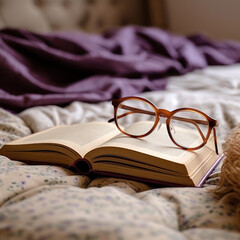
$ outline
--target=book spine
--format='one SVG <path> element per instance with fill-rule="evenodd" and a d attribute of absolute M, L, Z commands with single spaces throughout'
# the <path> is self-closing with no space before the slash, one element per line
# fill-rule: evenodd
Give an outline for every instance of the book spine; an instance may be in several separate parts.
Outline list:
<path fill-rule="evenodd" d="M 91 173 L 93 169 L 91 164 L 88 160 L 83 158 L 84 159 L 79 159 L 74 162 L 72 166 L 76 171 L 82 175 L 87 175 Z"/>
<path fill-rule="evenodd" d="M 200 188 L 204 186 L 203 185 L 207 179 L 210 175 L 220 163 L 225 157 L 224 153 L 223 155 L 222 153 L 217 160 L 207 172 L 200 181 L 197 185 L 196 187 Z"/>

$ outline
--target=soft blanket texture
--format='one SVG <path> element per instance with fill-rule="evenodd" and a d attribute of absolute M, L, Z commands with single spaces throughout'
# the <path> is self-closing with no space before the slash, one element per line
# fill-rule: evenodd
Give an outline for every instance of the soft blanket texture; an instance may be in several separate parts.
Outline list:
<path fill-rule="evenodd" d="M 240 229 L 238 225 L 236 207 L 238 201 L 233 194 L 227 194 L 219 197 L 211 192 L 219 181 L 220 166 L 212 173 L 203 188 L 153 188 L 146 184 L 114 178 L 101 178 L 91 179 L 60 167 L 48 165 L 27 165 L 0 155 L 0 240 L 39 240 L 43 239 L 52 240 L 74 240 L 78 239 L 113 240 L 119 239 L 124 240 L 153 239 L 176 240 L 224 240 L 228 239 L 235 240 L 240 240 Z M 201 70 L 194 71 L 185 75 L 170 78 L 166 90 L 162 91 L 146 92 L 139 95 L 150 100 L 158 107 L 171 110 L 181 107 L 193 107 L 202 110 L 219 121 L 218 135 L 219 145 L 230 130 L 240 122 L 240 64 L 233 66 L 211 67 Z M 54 106 L 56 105 L 33 107 L 15 115 L 0 109 L 0 144 L 60 124 L 71 124 L 80 122 L 99 121 L 106 121 L 114 115 L 110 101 L 93 104 L 76 101 L 65 107 Z"/>
<path fill-rule="evenodd" d="M 75 100 L 90 102 L 97 102 L 139 93 L 144 91 L 164 89 L 166 85 L 166 77 L 172 75 L 183 74 L 198 68 L 203 68 L 208 65 L 231 64 L 240 61 L 240 44 L 234 43 L 220 43 L 211 41 L 201 36 L 194 36 L 188 38 L 170 33 L 157 28 L 137 27 L 131 26 L 105 33 L 101 35 L 92 35 L 81 33 L 72 33 L 62 32 L 47 34 L 39 34 L 17 29 L 13 30 L 7 29 L 0 31 L 0 72 L 1 76 L 0 97 L 0 105 L 6 109 L 16 112 L 32 106 L 51 104 L 65 104 Z"/>

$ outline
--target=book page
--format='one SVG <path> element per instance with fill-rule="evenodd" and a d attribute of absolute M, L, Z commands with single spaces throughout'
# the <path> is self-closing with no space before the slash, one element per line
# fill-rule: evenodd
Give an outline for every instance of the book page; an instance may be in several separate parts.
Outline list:
<path fill-rule="evenodd" d="M 193 152 L 184 150 L 175 145 L 170 138 L 167 131 L 166 124 L 164 122 L 159 129 L 158 125 L 153 132 L 147 136 L 143 138 L 134 138 L 121 134 L 106 142 L 102 146 L 110 147 L 112 146 L 116 147 L 120 147 L 129 149 L 150 155 L 169 160 L 173 162 L 182 163 L 184 164 L 188 159 L 194 157 L 198 151 Z M 153 124 L 148 122 L 139 122 L 131 125 L 128 129 L 134 129 L 137 133 L 137 128 L 141 128 L 141 132 L 143 128 L 149 129 L 148 124 Z M 192 142 L 196 141 L 195 136 L 192 136 Z M 189 134 L 189 131 L 187 131 L 182 135 Z"/>
<path fill-rule="evenodd" d="M 67 125 L 54 127 L 50 129 L 45 130 L 11 142 L 7 144 L 10 145 L 34 144 L 41 143 L 57 143 L 69 146 L 78 151 L 81 155 L 85 153 L 89 149 L 93 148 L 99 144 L 100 144 L 119 134 L 119 132 L 114 124 L 102 122 L 91 122 L 89 123 L 83 123 L 71 125 Z"/>

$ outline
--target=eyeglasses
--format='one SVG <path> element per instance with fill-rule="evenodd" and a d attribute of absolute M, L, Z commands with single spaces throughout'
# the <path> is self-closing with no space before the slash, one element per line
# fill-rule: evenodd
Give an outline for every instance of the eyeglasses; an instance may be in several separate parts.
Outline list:
<path fill-rule="evenodd" d="M 204 146 L 207 142 L 210 136 L 212 129 L 213 131 L 216 155 L 218 152 L 216 130 L 215 128 L 218 126 L 218 122 L 199 110 L 191 108 L 180 108 L 173 111 L 169 111 L 165 109 L 159 109 L 146 99 L 138 97 L 127 97 L 119 99 L 113 99 L 112 104 L 114 108 L 114 117 L 107 122 L 113 122 L 114 120 L 118 129 L 124 134 L 130 137 L 141 138 L 146 136 L 153 132 L 157 125 L 161 126 L 163 122 L 162 120 L 166 119 L 166 126 L 168 134 L 173 143 L 179 147 L 186 150 L 197 150 Z M 133 125 L 136 127 L 129 127 L 133 123 L 138 123 Z"/>

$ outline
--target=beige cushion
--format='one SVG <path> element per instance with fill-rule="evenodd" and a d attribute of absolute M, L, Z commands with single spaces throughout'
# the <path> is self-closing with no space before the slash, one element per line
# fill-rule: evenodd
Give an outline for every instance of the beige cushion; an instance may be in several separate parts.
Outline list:
<path fill-rule="evenodd" d="M 13 27 L 23 27 L 30 30 L 33 30 L 37 28 L 40 31 L 48 31 L 49 27 L 47 22 L 44 18 L 41 11 L 33 4 L 33 1 L 29 0 L 21 0 L 17 1 L 13 0 L 1 0 L 0 13 L 4 26 Z M 24 3 L 24 7 L 22 7 L 23 1 Z"/>
<path fill-rule="evenodd" d="M 142 17 L 141 12 L 142 2 L 138 0 L 61 0 L 0 0 L 0 28 L 6 27 L 27 29 L 33 31 L 42 32 L 46 32 L 60 30 L 84 30 L 90 32 L 100 32 L 111 27 L 118 26 L 125 24 L 141 24 Z"/>

